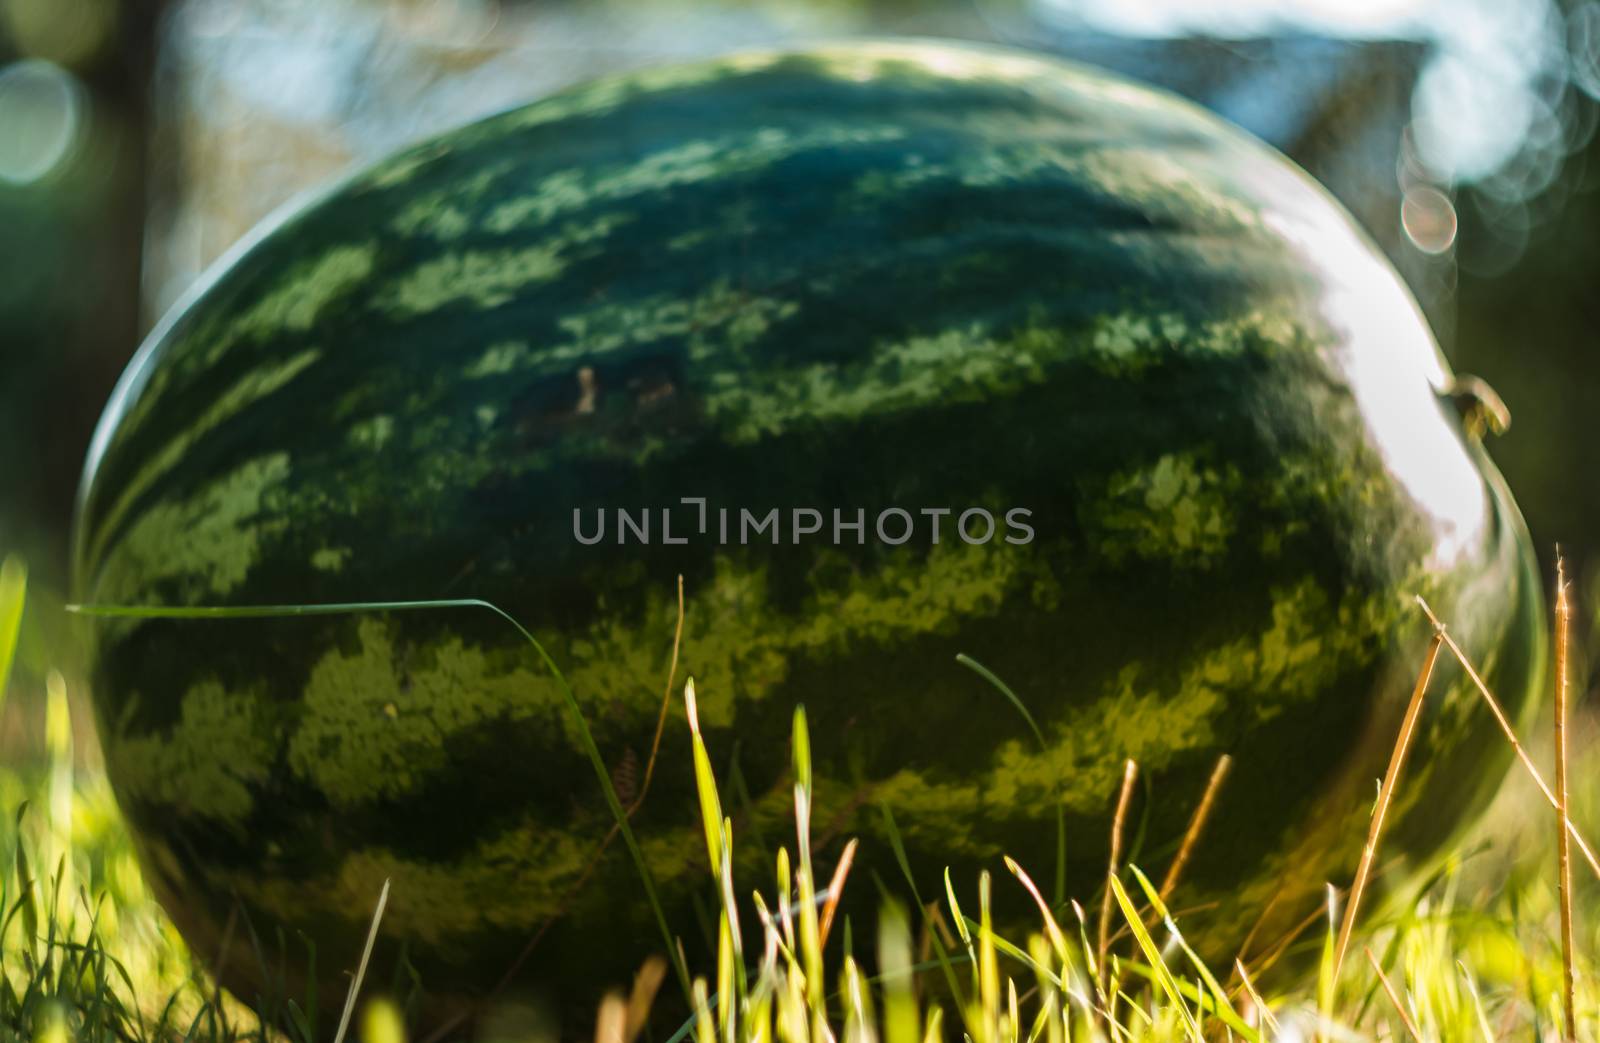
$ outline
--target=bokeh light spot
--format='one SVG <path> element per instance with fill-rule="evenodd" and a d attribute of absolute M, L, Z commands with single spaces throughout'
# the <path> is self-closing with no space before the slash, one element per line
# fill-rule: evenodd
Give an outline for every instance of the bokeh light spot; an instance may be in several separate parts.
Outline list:
<path fill-rule="evenodd" d="M 1588 0 L 1579 4 L 1569 13 L 1567 22 L 1570 69 L 1570 77 L 1585 93 L 1600 100 L 1600 2 Z"/>
<path fill-rule="evenodd" d="M 39 59 L 28 59 L 0 68 L 0 126 L 6 129 L 0 136 L 0 180 L 15 185 L 28 185 L 49 175 L 71 158 L 81 140 L 86 96 L 78 81 L 68 72 L 53 63 Z"/>
<path fill-rule="evenodd" d="M 1301 33 L 1353 40 L 1414 41 L 1428 46 L 1413 95 L 1414 143 L 1419 158 L 1439 178 L 1450 184 L 1480 181 L 1519 159 L 1524 148 L 1542 149 L 1539 122 L 1550 120 L 1568 74 L 1568 47 L 1574 51 L 1574 65 L 1587 54 L 1588 73 L 1575 68 L 1570 74 L 1600 99 L 1600 0 L 1573 0 L 1572 13 L 1564 23 L 1558 0 L 1027 0 L 1030 8 L 1059 25 L 1082 24 L 1097 30 L 1155 38 L 1195 35 L 1226 39 L 1265 36 L 1291 37 Z M 1548 184 L 1539 158 L 1506 187 L 1534 196 Z M 1258 100 L 1260 111 L 1270 110 L 1276 99 L 1265 93 Z"/>
<path fill-rule="evenodd" d="M 1401 223 L 1407 238 L 1420 250 L 1429 254 L 1440 254 L 1451 248 L 1455 241 L 1458 226 L 1456 210 L 1449 197 L 1432 186 L 1421 185 L 1408 188 L 1401 204 Z"/>
<path fill-rule="evenodd" d="M 117 16 L 116 0 L 0 0 L 0 19 L 24 54 L 74 66 L 79 65 L 97 54 L 111 35 Z"/>

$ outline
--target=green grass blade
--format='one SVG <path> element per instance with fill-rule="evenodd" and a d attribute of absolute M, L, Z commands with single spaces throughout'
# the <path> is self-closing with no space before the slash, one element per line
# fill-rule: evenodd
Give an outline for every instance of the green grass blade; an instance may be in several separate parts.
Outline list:
<path fill-rule="evenodd" d="M 804 705 L 797 705 L 794 712 L 792 727 L 792 747 L 793 765 L 796 785 L 804 789 L 808 800 L 812 790 L 812 764 L 809 732 Z"/>
<path fill-rule="evenodd" d="M 1199 974 L 1211 996 L 1211 1010 L 1232 1029 L 1251 1041 L 1259 1039 L 1259 1033 L 1248 1026 L 1233 1008 L 1225 989 L 1217 980 L 1205 963 L 1189 944 L 1177 926 L 1166 905 L 1161 899 L 1157 890 L 1137 866 L 1129 865 L 1129 869 L 1135 877 L 1152 908 L 1166 926 L 1180 948 Z M 1195 997 L 1201 1002 L 1204 1008 L 1204 997 Z"/>
<path fill-rule="evenodd" d="M 684 687 L 685 702 L 690 726 L 694 775 L 701 813 L 702 826 L 707 849 L 709 867 L 714 874 L 720 873 L 726 844 L 723 828 L 724 817 L 714 774 L 707 749 L 699 728 L 694 680 L 690 676 Z"/>
<path fill-rule="evenodd" d="M 35 881 L 22 837 L 23 825 L 29 804 L 25 801 L 18 807 L 15 817 L 15 831 L 17 839 L 14 854 L 15 870 L 18 883 L 17 906 L 13 908 L 13 913 L 20 909 L 22 928 L 26 942 L 25 953 L 37 964 L 39 960 L 37 946 L 39 935 L 38 911 L 35 893 Z"/>
<path fill-rule="evenodd" d="M 890 844 L 892 853 L 919 908 L 925 907 L 911 869 L 908 856 L 901 836 L 889 805 L 880 803 L 879 808 L 884 821 L 885 832 Z"/>
<path fill-rule="evenodd" d="M 982 664 L 964 653 L 956 655 L 956 661 L 980 676 L 1010 701 L 1023 717 L 1043 751 L 1048 752 L 1047 744 L 1041 729 L 1033 716 L 1021 699 L 1004 681 Z M 1066 831 L 1065 806 L 1058 796 L 1055 806 L 1056 830 L 1056 861 L 1052 902 L 1053 906 L 1058 908 L 1066 901 Z"/>
<path fill-rule="evenodd" d="M 1032 732 L 1041 746 L 1045 746 L 1045 739 L 1041 730 L 1033 716 L 1017 694 L 1002 680 L 986 667 L 966 654 L 962 653 L 956 656 L 956 661 L 980 676 L 1007 698 L 1023 717 Z"/>
<path fill-rule="evenodd" d="M 10 669 L 16 650 L 25 601 L 27 578 L 26 569 L 21 560 L 14 556 L 7 556 L 0 565 L 0 708 L 3 708 Z"/>
<path fill-rule="evenodd" d="M 899 903 L 888 902 L 881 908 L 878 945 L 880 976 L 884 995 L 883 1014 L 885 1043 L 918 1043 L 920 1027 L 913 984 L 914 975 L 910 929 L 905 912 Z"/>
<path fill-rule="evenodd" d="M 946 867 L 943 876 L 943 880 L 947 902 L 951 911 L 961 939 L 968 949 L 969 955 L 976 959 L 972 949 L 972 933 L 966 925 L 970 922 L 964 915 L 956 894 L 948 867 Z"/>
<path fill-rule="evenodd" d="M 881 804 L 880 808 L 884 821 L 884 828 L 896 861 L 904 876 L 920 911 L 935 956 L 957 1008 L 959 1017 L 966 1023 L 967 1001 L 947 951 L 928 913 L 928 907 L 922 900 L 913 875 L 902 837 L 895 822 L 891 808 L 886 804 Z M 970 1033 L 971 1025 L 965 1025 Z"/>
<path fill-rule="evenodd" d="M 979 958 L 977 963 L 983 1028 L 988 1039 L 997 1041 L 1001 1038 L 1000 1027 L 1000 979 L 991 914 L 991 897 L 992 879 L 988 871 L 981 871 L 979 879 L 979 896 L 980 920 L 977 934 Z"/>
<path fill-rule="evenodd" d="M 1113 875 L 1108 877 L 1108 881 L 1117 902 L 1150 969 L 1154 972 L 1157 983 L 1173 1006 L 1180 1012 L 1186 1033 L 1193 1043 L 1205 1043 L 1199 1027 L 1184 997 L 1182 988 L 1165 964 L 1158 947 L 1144 926 L 1138 911 L 1120 881 Z"/>
<path fill-rule="evenodd" d="M 1338 926 L 1339 922 L 1337 892 L 1330 883 L 1326 890 L 1327 925 L 1317 971 L 1317 1015 L 1325 1027 L 1334 1021 L 1332 1006 L 1337 986 L 1337 968 L 1336 959 Z"/>
<path fill-rule="evenodd" d="M 992 940 L 996 951 L 1007 956 L 1033 971 L 1059 989 L 1065 985 L 1062 979 L 1044 964 L 1018 946 L 998 934 L 994 934 Z M 968 929 L 976 933 L 981 929 L 981 923 L 968 917 L 965 921 Z"/>
<path fill-rule="evenodd" d="M 1263 1038 L 1260 1030 L 1252 1027 L 1230 1008 L 1219 1008 L 1209 993 L 1209 989 L 1172 975 L 1171 980 L 1184 1000 L 1206 1013 L 1215 1016 L 1226 1025 L 1236 1037 L 1247 1043 L 1259 1043 Z M 1160 987 L 1160 972 L 1142 963 L 1130 961 L 1122 965 L 1123 969 Z"/>

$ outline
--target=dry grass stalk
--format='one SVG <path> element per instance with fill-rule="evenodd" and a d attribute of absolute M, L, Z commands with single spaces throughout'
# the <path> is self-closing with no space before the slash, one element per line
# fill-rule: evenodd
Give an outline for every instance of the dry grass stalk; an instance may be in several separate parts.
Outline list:
<path fill-rule="evenodd" d="M 1300 921 L 1264 950 L 1258 959 L 1254 961 L 1257 976 L 1266 974 L 1302 935 L 1328 916 L 1326 901 L 1321 901 Z"/>
<path fill-rule="evenodd" d="M 1222 754 L 1217 761 L 1199 805 L 1191 819 L 1178 851 L 1159 888 L 1158 895 L 1163 902 L 1167 902 L 1180 880 L 1182 872 L 1194 851 L 1215 804 L 1222 785 L 1231 767 L 1232 759 L 1228 754 Z"/>
<path fill-rule="evenodd" d="M 1276 889 L 1253 923 L 1239 947 L 1234 962 L 1236 969 L 1243 968 L 1257 936 L 1275 911 L 1284 894 L 1282 887 Z"/>
<path fill-rule="evenodd" d="M 671 700 L 671 696 L 680 654 L 685 617 L 684 585 L 683 576 L 679 574 L 676 583 L 677 610 L 675 630 L 667 678 L 651 748 L 637 797 L 626 811 L 630 818 L 642 804 L 650 786 L 658 759 Z"/>
<path fill-rule="evenodd" d="M 1561 804 L 1524 748 L 1498 702 L 1470 660 L 1449 635 L 1424 599 L 1418 596 L 1417 600 L 1423 611 L 1444 636 L 1445 645 L 1459 661 L 1463 669 L 1486 702 L 1519 760 L 1550 805 L 1560 813 L 1567 831 L 1589 865 L 1596 878 L 1600 880 L 1600 860 L 1574 824 L 1565 814 Z"/>
<path fill-rule="evenodd" d="M 1380 983 L 1414 1043 L 1421 1043 L 1420 1033 L 1412 1018 L 1403 1005 L 1399 996 L 1370 947 L 1364 946 L 1364 952 Z"/>
<path fill-rule="evenodd" d="M 1369 882 L 1383 827 L 1398 780 L 1410 750 L 1426 692 L 1434 670 L 1444 638 L 1443 628 L 1436 625 L 1392 751 L 1390 761 L 1381 785 L 1357 872 L 1344 911 L 1335 948 L 1333 963 L 1333 980 L 1337 982 L 1346 954 L 1363 895 Z"/>
<path fill-rule="evenodd" d="M 1125 763 L 1122 784 L 1112 824 L 1107 877 L 1098 926 L 1097 963 L 1098 975 L 1102 989 L 1108 985 L 1108 955 L 1113 894 L 1110 881 L 1119 873 L 1125 824 L 1138 772 L 1136 761 L 1129 759 Z"/>
<path fill-rule="evenodd" d="M 597 1016 L 594 1038 L 595 1043 L 627 1043 L 625 1035 L 627 1011 L 626 1003 L 620 993 L 613 991 L 607 993 L 602 999 Z"/>
<path fill-rule="evenodd" d="M 1320 900 L 1314 909 L 1301 921 L 1268 945 L 1255 957 L 1249 957 L 1251 945 L 1283 897 L 1284 891 L 1276 891 L 1251 928 L 1235 957 L 1237 967 L 1244 967 L 1248 963 L 1256 966 L 1257 975 L 1266 973 L 1288 949 L 1297 940 L 1319 920 L 1327 916 L 1326 903 Z M 1374 876 L 1382 876 L 1403 860 L 1398 858 L 1372 872 Z M 1233 989 L 1235 997 L 1240 994 L 1238 989 Z"/>
<path fill-rule="evenodd" d="M 1568 658 L 1571 609 L 1567 595 L 1564 562 L 1557 548 L 1557 588 L 1554 614 L 1555 618 L 1554 712 L 1556 792 L 1558 803 L 1558 886 L 1563 976 L 1563 995 L 1566 1035 L 1568 1039 L 1576 1039 L 1577 1031 L 1573 964 L 1574 940 L 1571 887 L 1570 836 L 1564 825 L 1568 820 L 1567 810 L 1569 805 L 1567 749 Z"/>
<path fill-rule="evenodd" d="M 1205 826 L 1213 810 L 1222 785 L 1231 769 L 1232 757 L 1224 752 L 1219 758 L 1210 776 L 1200 802 L 1190 820 L 1173 861 L 1170 865 L 1157 892 L 1157 896 L 1163 904 L 1170 904 L 1170 898 L 1182 877 L 1182 873 L 1197 847 Z M 1145 904 L 1142 920 L 1148 928 L 1153 928 L 1159 919 L 1155 906 Z M 1114 932 L 1108 941 L 1113 945 L 1126 934 L 1131 934 L 1131 925 L 1125 925 Z"/>
<path fill-rule="evenodd" d="M 1234 963 L 1234 973 L 1239 978 L 1243 992 L 1249 999 L 1255 1010 L 1259 1013 L 1261 1025 L 1268 1030 L 1273 1038 L 1277 1037 L 1281 1031 L 1279 1024 L 1253 982 L 1242 961 L 1237 958 Z"/>
<path fill-rule="evenodd" d="M 844 886 L 853 862 L 858 843 L 857 838 L 852 838 L 845 846 L 829 885 L 825 904 L 822 913 L 819 930 L 820 945 L 826 946 L 829 935 L 842 894 Z"/>
<path fill-rule="evenodd" d="M 1066 938 L 1048 905 L 1033 880 L 1017 862 L 1009 856 L 1003 856 L 1004 863 L 1008 869 L 1020 882 L 1032 898 L 1039 910 L 1046 932 L 1047 939 L 1059 957 L 1065 960 L 1068 950 Z"/>
<path fill-rule="evenodd" d="M 369 963 L 390 893 L 390 879 L 384 879 L 362 953 L 353 978 L 350 985 L 337 1029 L 333 1038 L 333 1043 L 342 1043 L 348 1030 L 350 1021 Z"/>
<path fill-rule="evenodd" d="M 667 960 L 658 955 L 650 955 L 637 973 L 626 1006 L 626 1015 L 624 1025 L 623 1043 L 630 1043 L 638 1037 L 645 1027 L 656 995 L 668 972 Z"/>

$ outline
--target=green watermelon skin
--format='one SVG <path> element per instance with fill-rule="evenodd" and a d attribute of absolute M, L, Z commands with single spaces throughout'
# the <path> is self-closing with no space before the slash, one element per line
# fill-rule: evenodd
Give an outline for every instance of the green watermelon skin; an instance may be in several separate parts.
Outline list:
<path fill-rule="evenodd" d="M 358 175 L 240 247 L 144 345 L 107 409 L 87 465 L 75 538 L 76 596 L 86 603 L 179 606 L 489 598 L 531 628 L 566 672 L 625 801 L 651 748 L 683 575 L 687 609 L 682 659 L 719 772 L 738 774 L 739 889 L 770 888 L 771 851 L 793 838 L 787 731 L 797 702 L 813 721 L 822 872 L 850 834 L 880 877 L 896 880 L 879 808 L 891 808 L 925 897 L 1010 853 L 1046 882 L 1055 875 L 1056 804 L 1065 808 L 1068 893 L 1088 900 L 1103 879 L 1109 819 L 1126 757 L 1143 771 L 1135 859 L 1154 875 L 1166 866 L 1219 753 L 1235 768 L 1179 898 L 1187 932 L 1225 960 L 1251 929 L 1268 940 L 1350 874 L 1427 633 L 1412 596 L 1428 597 L 1516 719 L 1524 719 L 1546 659 L 1540 587 L 1524 526 L 1504 484 L 1445 396 L 1451 378 L 1409 294 L 1343 212 L 1284 158 L 1185 103 L 1097 73 L 1002 50 L 899 42 L 750 55 L 595 82 L 424 143 Z M 330 989 L 355 959 L 380 886 L 393 882 L 382 936 L 447 1003 L 484 995 L 541 929 L 517 980 L 580 1007 L 628 975 L 661 940 L 621 844 L 594 859 L 612 820 L 553 680 L 509 626 L 486 611 L 450 610 L 251 621 L 97 620 L 93 683 L 106 763 L 156 889 L 197 952 L 215 953 L 231 909 L 313 939 Z M 1458 672 L 1441 668 L 1401 792 L 1390 848 L 1424 866 L 1498 784 L 1509 753 Z M 636 831 L 671 920 L 693 951 L 704 933 L 691 896 L 710 897 L 680 700 Z M 684 496 L 726 508 L 866 511 L 867 536 L 724 544 L 694 531 Z M 1032 541 L 967 544 L 950 530 L 893 546 L 873 538 L 872 517 L 887 508 L 1028 509 Z M 680 545 L 576 541 L 572 524 L 618 508 L 672 508 Z M 954 661 L 975 657 L 1018 692 L 1044 737 L 980 678 Z M 218 973 L 247 1000 L 261 989 L 254 959 L 235 956 Z"/>

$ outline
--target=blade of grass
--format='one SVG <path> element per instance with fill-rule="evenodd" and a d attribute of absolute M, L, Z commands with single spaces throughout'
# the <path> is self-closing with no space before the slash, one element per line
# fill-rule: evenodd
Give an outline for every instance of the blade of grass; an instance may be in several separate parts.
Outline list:
<path fill-rule="evenodd" d="M 1088 972 L 1089 979 L 1095 991 L 1094 1005 L 1084 1004 L 1093 1013 L 1097 1013 L 1105 1018 L 1108 1024 L 1114 1028 L 1115 1023 L 1109 1012 L 1110 1006 L 1100 965 L 1088 936 L 1087 914 L 1081 905 L 1074 899 L 1068 902 L 1078 924 L 1078 933 L 1080 946 Z"/>
<path fill-rule="evenodd" d="M 0 565 L 0 708 L 3 708 L 10 669 L 16 650 L 25 601 L 27 581 L 27 571 L 20 558 L 8 555 Z"/>
<path fill-rule="evenodd" d="M 27 800 L 19 805 L 14 819 L 16 837 L 14 860 L 18 887 L 16 903 L 8 916 L 8 920 L 20 910 L 22 928 L 25 940 L 24 954 L 36 967 L 40 960 L 38 952 L 39 926 L 35 879 L 33 875 L 22 834 L 24 821 L 29 807 Z"/>
<path fill-rule="evenodd" d="M 1200 803 L 1191 819 L 1178 851 L 1163 880 L 1158 895 L 1163 902 L 1169 900 L 1179 881 L 1184 868 L 1191 857 L 1213 809 L 1222 786 L 1231 768 L 1232 758 L 1224 752 L 1219 758 L 1208 781 Z"/>
<path fill-rule="evenodd" d="M 813 1023 L 822 1024 L 826 1017 L 819 916 L 815 890 L 810 830 L 812 786 L 812 764 L 809 730 L 804 707 L 797 704 L 793 717 L 792 748 L 797 848 L 797 860 L 794 871 L 798 894 L 799 946 L 803 963 L 806 1001 Z"/>
<path fill-rule="evenodd" d="M 779 847 L 775 861 L 776 866 L 778 909 L 779 920 L 788 949 L 792 952 L 798 951 L 793 922 L 791 895 L 794 893 L 789 855 L 786 847 Z"/>
<path fill-rule="evenodd" d="M 979 957 L 978 968 L 980 1003 L 982 1013 L 981 1024 L 988 1040 L 997 1041 L 1001 1038 L 999 1029 L 1000 1009 L 1000 982 L 991 912 L 991 876 L 985 869 L 979 875 L 979 905 L 980 919 L 977 932 Z"/>
<path fill-rule="evenodd" d="M 1333 1024 L 1333 1005 L 1338 979 L 1335 969 L 1336 935 L 1336 925 L 1339 921 L 1338 908 L 1338 891 L 1329 883 L 1325 892 L 1325 904 L 1326 926 L 1316 982 L 1316 1002 L 1317 1028 L 1315 1037 L 1318 1043 L 1325 1043 L 1329 1038 L 1329 1030 Z"/>
<path fill-rule="evenodd" d="M 981 1039 L 988 1038 L 983 1035 L 981 966 L 973 940 L 973 935 L 967 919 L 963 914 L 948 867 L 943 872 L 943 881 L 947 905 L 951 912 L 951 917 L 971 968 L 972 985 L 979 998 L 978 1006 L 974 1007 L 968 1005 L 960 1012 L 969 1034 Z"/>
<path fill-rule="evenodd" d="M 1108 886 L 1129 925 L 1135 939 L 1146 960 L 1147 966 L 1154 974 L 1157 984 L 1166 995 L 1173 1008 L 1179 1012 L 1187 1036 L 1195 1043 L 1205 1043 L 1199 1026 L 1183 997 L 1181 988 L 1162 958 L 1160 951 L 1144 925 L 1138 911 L 1114 873 L 1108 879 Z"/>
<path fill-rule="evenodd" d="M 623 1043 L 625 1031 L 626 1013 L 626 1004 L 620 993 L 614 990 L 605 994 L 602 998 L 597 1015 L 594 1036 L 594 1043 Z M 364 1037 L 362 1043 L 369 1043 Z"/>
<path fill-rule="evenodd" d="M 1137 763 L 1129 758 L 1125 762 L 1122 782 L 1112 822 L 1107 877 L 1109 881 L 1114 881 L 1119 871 L 1124 827 L 1137 776 Z M 1107 963 L 1113 895 L 1109 882 L 1103 895 L 1099 921 L 1096 951 L 1097 962 L 1103 991 L 1109 991 L 1109 984 Z"/>
<path fill-rule="evenodd" d="M 677 578 L 677 612 L 671 655 L 651 748 L 637 794 L 625 811 L 629 821 L 641 809 L 652 784 L 671 704 L 671 695 L 678 665 L 685 617 L 684 584 L 681 573 Z M 517 975 L 559 917 L 559 912 L 546 917 L 486 995 L 485 1001 L 492 1000 L 514 981 Z M 604 855 L 621 831 L 621 820 L 613 823 L 580 874 L 567 888 L 557 903 L 557 909 L 563 909 L 591 880 Z M 436 1043 L 443 1027 L 423 1043 Z"/>
<path fill-rule="evenodd" d="M 721 933 L 728 939 L 725 976 L 719 976 L 719 984 L 724 985 L 721 995 L 729 998 L 721 1007 L 729 1012 L 724 1027 L 725 1037 L 731 1041 L 739 1028 L 749 990 L 748 973 L 745 963 L 742 934 L 733 887 L 732 856 L 733 845 L 731 820 L 724 819 L 723 832 L 727 840 L 723 850 L 723 858 L 719 875 L 722 885 Z"/>
<path fill-rule="evenodd" d="M 710 1010 L 710 999 L 706 982 L 698 978 L 693 981 L 692 990 L 694 1016 L 693 1021 L 695 1043 L 716 1043 L 716 1034 L 715 1025 Z"/>
<path fill-rule="evenodd" d="M 1059 987 L 1063 985 L 1062 980 L 1051 971 L 1047 965 L 1039 962 L 1035 957 L 997 933 L 993 933 L 993 944 L 998 955 L 1003 955 L 1044 977 L 1054 986 Z M 965 921 L 967 928 L 976 938 L 982 922 L 969 917 Z"/>
<path fill-rule="evenodd" d="M 721 1036 L 728 1043 L 733 1039 L 747 984 L 742 951 L 742 937 L 733 890 L 731 821 L 724 816 L 708 751 L 699 724 L 694 678 L 690 677 L 684 687 L 685 708 L 691 735 L 694 774 L 710 868 L 717 882 L 721 908 L 718 913 L 717 944 L 717 1024 Z"/>
<path fill-rule="evenodd" d="M 883 803 L 880 807 L 884 823 L 884 829 L 894 857 L 921 913 L 924 927 L 951 996 L 955 1002 L 959 1017 L 970 1034 L 971 1026 L 966 1024 L 967 1001 L 950 959 L 949 952 L 939 935 L 929 910 L 937 907 L 923 902 L 912 871 L 902 837 L 893 816 L 891 808 Z"/>
<path fill-rule="evenodd" d="M 1270 1008 L 1256 987 L 1242 961 L 1235 959 L 1235 972 L 1242 984 L 1243 989 L 1260 1015 L 1262 1026 L 1270 1032 L 1273 1039 L 1280 1035 L 1280 1027 Z"/>
<path fill-rule="evenodd" d="M 1457 960 L 1456 965 L 1461 974 L 1471 1000 L 1477 1026 L 1483 1035 L 1484 1043 L 1496 1043 L 1496 1036 L 1488 1020 L 1477 984 L 1465 964 Z"/>
<path fill-rule="evenodd" d="M 1357 871 L 1339 930 L 1333 958 L 1332 974 L 1336 983 L 1340 974 L 1364 893 L 1369 881 L 1388 810 L 1415 736 L 1417 723 L 1444 638 L 1443 629 L 1436 627 L 1427 650 L 1393 748 L 1387 770 L 1381 784 Z"/>
<path fill-rule="evenodd" d="M 1346 1018 L 1349 1023 L 1359 1025 L 1364 1021 L 1379 991 L 1381 983 L 1374 980 L 1363 994 L 1360 1003 L 1356 1006 L 1354 1014 Z M 1390 938 L 1384 954 L 1379 960 L 1380 964 L 1391 962 L 1395 959 L 1399 949 L 1399 942 L 1403 937 L 1403 932 L 1398 929 L 1390 933 Z"/>
<path fill-rule="evenodd" d="M 1564 561 L 1558 546 L 1556 553 L 1557 586 L 1555 606 L 1554 665 L 1554 729 L 1556 794 L 1558 802 L 1557 835 L 1559 920 L 1561 941 L 1563 989 L 1563 1008 L 1566 1037 L 1572 1041 L 1577 1038 L 1573 957 L 1574 953 L 1570 836 L 1562 824 L 1567 820 L 1569 807 L 1567 734 L 1568 686 L 1567 682 L 1571 609 L 1568 597 Z"/>
<path fill-rule="evenodd" d="M 348 1027 L 371 956 L 388 899 L 391 881 L 385 879 L 379 896 L 360 960 L 350 987 L 337 1029 L 332 1043 L 342 1043 Z"/>
<path fill-rule="evenodd" d="M 956 655 L 956 661 L 979 675 L 1011 702 L 1023 717 L 1043 752 L 1048 753 L 1048 747 L 1044 736 L 1034 717 L 1020 698 L 1006 683 L 986 667 L 965 653 Z M 1065 803 L 1059 791 L 1055 804 L 1056 832 L 1056 862 L 1053 897 L 1053 904 L 1059 906 L 1066 900 L 1066 834 Z"/>
<path fill-rule="evenodd" d="M 707 849 L 708 863 L 714 873 L 720 871 L 725 845 L 725 837 L 722 827 L 724 819 L 708 752 L 699 728 L 694 678 L 690 676 L 684 687 L 685 707 L 691 735 L 694 774 L 701 813 L 703 834 Z"/>
<path fill-rule="evenodd" d="M 1243 967 L 1256 937 L 1265 924 L 1269 922 L 1284 894 L 1283 888 L 1279 887 L 1273 893 L 1253 922 L 1235 955 L 1234 963 L 1236 967 Z"/>
<path fill-rule="evenodd" d="M 1129 865 L 1129 871 L 1134 876 L 1159 919 L 1165 926 L 1179 948 L 1194 967 L 1212 997 L 1212 1011 L 1235 1031 L 1239 1032 L 1252 1042 L 1259 1037 L 1234 1010 L 1221 983 L 1216 979 L 1206 964 L 1185 939 L 1164 901 L 1144 873 L 1135 865 Z M 1203 994 L 1199 999 L 1204 1007 Z"/>
<path fill-rule="evenodd" d="M 74 767 L 71 707 L 65 679 L 58 669 L 50 669 L 46 678 L 46 715 L 45 742 L 48 759 L 49 781 L 48 787 L 50 832 L 53 851 L 64 859 L 64 873 L 69 874 L 62 884 L 70 893 L 72 888 L 70 875 L 73 871 L 70 860 L 74 795 Z"/>
<path fill-rule="evenodd" d="M 1416 1025 L 1404 1006 L 1397 992 L 1383 970 L 1381 965 L 1369 946 L 1364 946 L 1363 950 L 1383 989 L 1412 1040 L 1416 1043 L 1421 1043 L 1421 1037 Z"/>
<path fill-rule="evenodd" d="M 825 949 L 842 895 L 843 889 L 853 863 L 858 844 L 857 838 L 851 838 L 845 847 L 828 886 L 819 928 L 819 942 Z"/>
<path fill-rule="evenodd" d="M 1210 996 L 1210 992 L 1203 981 L 1190 982 L 1173 973 L 1173 983 L 1186 1004 L 1192 1003 L 1198 1013 L 1216 1015 L 1226 1031 L 1226 1037 L 1230 1040 L 1241 1040 L 1245 1043 L 1259 1043 L 1262 1039 L 1262 1033 L 1252 1027 L 1238 1011 L 1229 1012 L 1231 1008 L 1218 1008 Z M 1128 960 L 1117 968 L 1154 985 L 1160 984 L 1157 971 L 1138 961 Z M 1214 1038 L 1215 1032 L 1207 1033 L 1205 1025 L 1199 1025 L 1203 1035 Z M 1133 931 L 1128 931 L 1128 937 L 1133 937 Z"/>
<path fill-rule="evenodd" d="M 1423 611 L 1443 635 L 1444 644 L 1458 660 L 1465 672 L 1487 704 L 1518 759 L 1552 808 L 1561 813 L 1561 804 L 1520 741 L 1499 703 L 1469 658 L 1448 633 L 1425 600 L 1418 596 L 1416 600 Z M 1562 811 L 1562 818 L 1566 829 L 1589 865 L 1596 878 L 1600 880 L 1600 860 L 1573 822 Z"/>
<path fill-rule="evenodd" d="M 913 989 L 913 965 L 909 922 L 902 906 L 896 902 L 884 902 L 880 912 L 878 950 L 884 999 L 883 1014 L 885 1043 L 918 1043 L 919 1023 L 916 998 Z"/>
<path fill-rule="evenodd" d="M 782 955 L 791 970 L 798 967 L 798 959 L 790 946 L 786 943 L 780 926 L 768 908 L 759 891 L 752 891 L 752 901 L 758 917 L 761 922 L 764 930 L 768 935 L 767 946 L 774 961 L 778 955 Z"/>
<path fill-rule="evenodd" d="M 641 807 L 649 790 L 657 763 L 671 701 L 671 696 L 679 660 L 685 617 L 684 584 L 681 573 L 676 579 L 677 607 L 676 622 L 668 672 L 651 747 L 637 795 L 627 810 L 630 817 Z"/>
<path fill-rule="evenodd" d="M 1009 856 L 1004 856 L 1003 861 L 1008 869 L 1021 883 L 1033 899 L 1039 910 L 1046 929 L 1046 936 L 1058 958 L 1064 965 L 1069 959 L 1066 939 L 1055 918 L 1031 878 L 1019 864 Z"/>
<path fill-rule="evenodd" d="M 1256 975 L 1263 975 L 1275 965 L 1300 937 L 1313 927 L 1319 919 L 1325 918 L 1327 911 L 1325 902 L 1319 902 L 1307 916 L 1292 927 L 1262 953 L 1256 967 Z"/>

